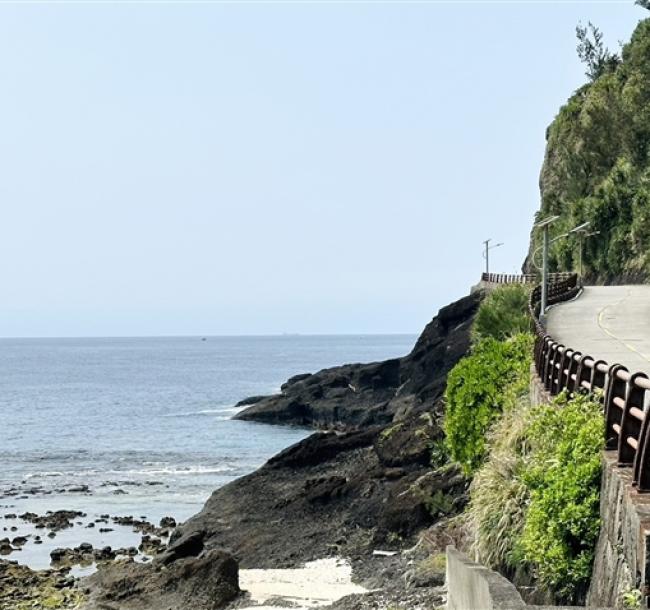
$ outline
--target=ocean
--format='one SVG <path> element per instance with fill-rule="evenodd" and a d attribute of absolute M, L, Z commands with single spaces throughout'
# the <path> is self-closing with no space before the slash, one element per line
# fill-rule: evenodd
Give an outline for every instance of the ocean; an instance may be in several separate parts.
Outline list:
<path fill-rule="evenodd" d="M 275 453 L 309 435 L 308 430 L 232 420 L 237 402 L 250 395 L 275 393 L 289 376 L 349 362 L 369 362 L 407 354 L 415 343 L 416 335 L 334 336 L 285 336 L 257 337 L 86 338 L 80 339 L 0 339 L 0 536 L 28 535 L 29 541 L 7 558 L 38 568 L 48 567 L 50 550 L 90 541 L 96 547 L 137 545 L 140 537 L 129 528 L 111 527 L 112 531 L 100 533 L 93 521 L 101 515 L 145 517 L 156 524 L 164 515 L 182 521 L 198 511 L 213 490 L 256 469 Z M 31 511 L 40 515 L 60 509 L 81 511 L 86 514 L 72 527 L 34 544 L 37 533 L 33 525 L 10 515 Z"/>

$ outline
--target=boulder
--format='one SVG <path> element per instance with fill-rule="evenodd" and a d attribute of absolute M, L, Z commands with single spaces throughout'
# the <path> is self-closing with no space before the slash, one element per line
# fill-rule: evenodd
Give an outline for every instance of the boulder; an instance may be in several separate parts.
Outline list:
<path fill-rule="evenodd" d="M 89 597 L 87 608 L 91 610 L 168 610 L 218 610 L 223 608 L 239 594 L 238 575 L 238 564 L 230 554 L 221 550 L 202 551 L 198 557 L 183 557 L 167 563 L 140 564 L 135 562 L 109 564 L 88 579 Z"/>

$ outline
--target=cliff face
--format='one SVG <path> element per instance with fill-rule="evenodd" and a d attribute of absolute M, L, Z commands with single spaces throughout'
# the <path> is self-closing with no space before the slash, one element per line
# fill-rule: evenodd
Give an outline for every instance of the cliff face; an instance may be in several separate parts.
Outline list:
<path fill-rule="evenodd" d="M 427 325 L 410 354 L 404 357 L 371 364 L 350 364 L 323 370 L 314 374 L 298 375 L 283 384 L 280 395 L 250 398 L 241 403 L 254 403 L 238 415 L 238 419 L 252 420 L 270 423 L 291 424 L 321 428 L 354 429 L 371 425 L 384 425 L 409 413 L 426 411 L 441 397 L 444 390 L 447 373 L 468 350 L 471 321 L 481 299 L 481 293 L 475 293 L 441 309 L 437 316 Z"/>
<path fill-rule="evenodd" d="M 646 281 L 650 276 L 650 112 L 650 19 L 639 24 L 630 41 L 622 50 L 622 61 L 614 68 L 578 90 L 561 110 L 547 131 L 547 146 L 540 178 L 541 204 L 538 219 L 551 215 L 561 216 L 553 228 L 553 233 L 559 235 L 586 221 L 590 222 L 589 230 L 600 234 L 586 238 L 584 244 L 583 267 L 588 280 L 595 283 Z M 552 247 L 550 259 L 552 270 L 564 271 L 578 268 L 578 241 L 576 237 L 557 241 Z M 523 268 L 531 272 L 530 253 L 541 244 L 541 235 L 532 234 L 530 252 Z"/>
<path fill-rule="evenodd" d="M 246 419 L 345 429 L 345 432 L 319 432 L 274 457 L 259 470 L 214 492 L 201 512 L 179 527 L 173 537 L 200 535 L 206 548 L 229 548 L 243 567 L 287 567 L 335 553 L 350 557 L 367 553 L 373 544 L 390 545 L 390 540 L 405 540 L 442 517 L 460 512 L 466 501 L 467 482 L 456 466 L 432 464 L 432 448 L 442 437 L 441 424 L 442 400 L 447 372 L 469 350 L 471 322 L 483 295 L 476 293 L 446 307 L 428 324 L 409 355 L 381 363 L 345 365 L 306 376 L 298 376 L 284 385 L 281 395 L 261 399 L 239 416 Z"/>

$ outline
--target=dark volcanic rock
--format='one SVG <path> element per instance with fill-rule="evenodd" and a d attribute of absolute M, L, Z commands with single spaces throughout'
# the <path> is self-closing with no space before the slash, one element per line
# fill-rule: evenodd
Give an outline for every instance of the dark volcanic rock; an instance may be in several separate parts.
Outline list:
<path fill-rule="evenodd" d="M 162 564 L 166 565 L 179 559 L 198 556 L 203 550 L 204 546 L 203 540 L 205 536 L 204 532 L 200 531 L 193 531 L 185 535 L 180 536 L 170 545 L 165 553 L 161 556 L 159 560 Z"/>
<path fill-rule="evenodd" d="M 238 565 L 232 556 L 220 549 L 202 553 L 197 557 L 187 557 L 173 561 L 164 566 L 160 563 L 147 565 L 139 564 L 134 562 L 109 564 L 87 579 L 90 592 L 89 609 L 116 610 L 199 610 L 217 610 L 222 608 L 239 594 L 238 577 Z"/>
<path fill-rule="evenodd" d="M 443 394 L 447 373 L 466 352 L 469 346 L 469 331 L 474 314 L 483 296 L 481 292 L 476 292 L 441 309 L 437 316 L 427 325 L 410 354 L 404 357 L 371 364 L 349 364 L 323 370 L 317 373 L 296 375 L 283 384 L 280 394 L 264 398 L 254 397 L 254 403 L 235 417 L 240 419 L 318 427 L 347 429 L 379 424 L 384 425 L 409 412 L 426 410 Z"/>
<path fill-rule="evenodd" d="M 172 536 L 172 542 L 177 544 L 194 532 L 207 549 L 225 546 L 237 557 L 243 567 L 269 568 L 289 567 L 336 553 L 347 555 L 347 544 L 363 537 L 367 546 L 391 539 L 391 533 L 405 540 L 419 529 L 433 523 L 442 514 L 450 514 L 462 508 L 462 503 L 455 502 L 456 497 L 464 497 L 467 483 L 458 472 L 444 469 L 439 472 L 416 462 L 407 464 L 401 469 L 393 468 L 389 477 L 373 446 L 382 429 L 376 427 L 368 431 L 344 433 L 317 433 L 278 455 L 257 471 L 215 491 L 201 512 L 180 526 Z M 431 503 L 431 497 L 438 497 L 440 506 Z M 326 447 L 319 460 L 318 447 Z"/>
<path fill-rule="evenodd" d="M 67 510 L 59 510 L 54 512 L 49 511 L 44 515 L 40 516 L 31 512 L 26 512 L 20 515 L 21 519 L 29 522 L 35 525 L 35 527 L 41 529 L 45 528 L 49 529 L 53 532 L 68 528 L 73 526 L 73 520 L 79 517 L 86 517 L 85 513 L 79 511 Z"/>
<path fill-rule="evenodd" d="M 446 307 L 428 324 L 409 356 L 371 364 L 353 364 L 293 377 L 282 386 L 282 394 L 257 401 L 239 416 L 244 419 L 330 428 L 344 432 L 318 432 L 270 459 L 261 469 L 214 492 L 201 512 L 177 528 L 171 538 L 171 547 L 194 534 L 207 550 L 226 547 L 244 567 L 267 568 L 289 567 L 336 553 L 349 556 L 355 552 L 368 553 L 373 544 L 404 544 L 421 529 L 461 510 L 466 500 L 467 480 L 453 467 L 434 468 L 431 464 L 432 451 L 443 435 L 440 426 L 443 394 L 447 373 L 469 349 L 471 323 L 483 295 L 479 291 Z"/>
<path fill-rule="evenodd" d="M 443 439 L 443 433 L 438 423 L 442 414 L 430 412 L 412 414 L 385 428 L 375 441 L 374 446 L 381 462 L 387 466 L 401 466 L 414 463 L 425 465 L 429 464 L 431 460 L 431 452 L 433 444 Z"/>

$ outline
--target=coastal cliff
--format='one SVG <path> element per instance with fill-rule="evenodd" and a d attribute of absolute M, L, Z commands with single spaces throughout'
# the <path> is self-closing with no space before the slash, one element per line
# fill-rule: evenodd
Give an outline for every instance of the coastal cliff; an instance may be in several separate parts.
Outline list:
<path fill-rule="evenodd" d="M 639 23 L 629 42 L 623 46 L 620 56 L 611 54 L 610 60 L 594 69 L 589 82 L 577 90 L 560 110 L 548 129 L 546 152 L 540 175 L 541 204 L 537 219 L 558 215 L 552 234 L 560 235 L 585 222 L 590 222 L 583 245 L 582 266 L 587 283 L 607 284 L 644 283 L 650 278 L 650 241 L 646 220 L 650 207 L 650 18 Z M 553 271 L 578 270 L 580 255 L 580 242 L 574 237 L 552 243 L 549 260 Z M 534 230 L 524 270 L 534 272 L 531 255 L 541 244 L 541 236 Z"/>

